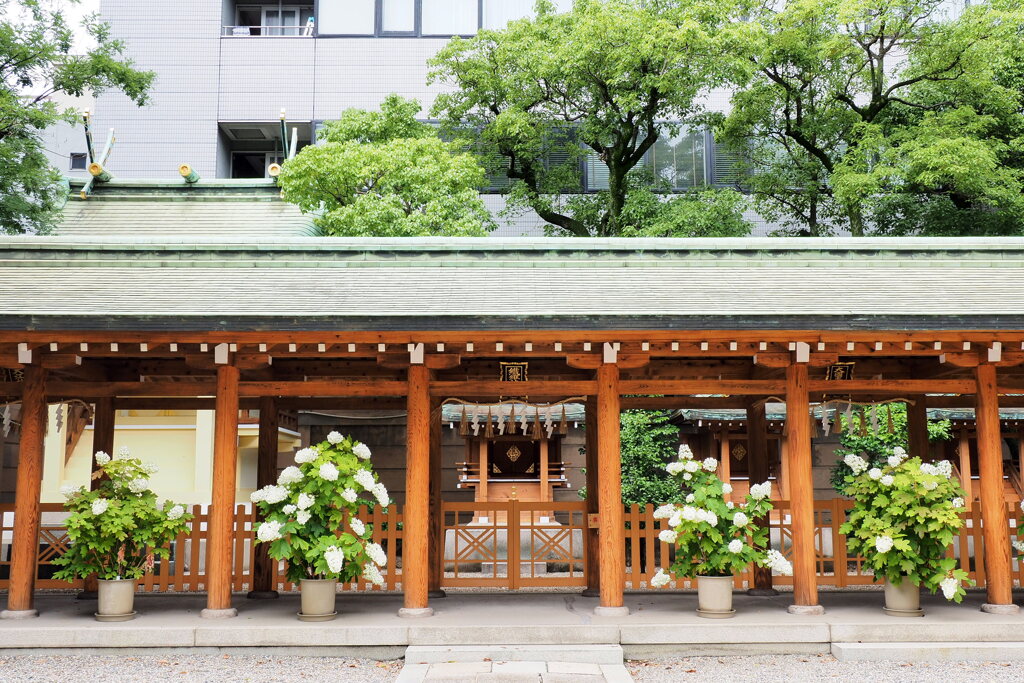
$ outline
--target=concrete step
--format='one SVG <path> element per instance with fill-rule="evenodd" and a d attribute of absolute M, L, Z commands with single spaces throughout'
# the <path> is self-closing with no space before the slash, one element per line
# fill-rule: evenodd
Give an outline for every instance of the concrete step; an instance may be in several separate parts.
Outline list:
<path fill-rule="evenodd" d="M 395 683 L 618 683 L 632 683 L 633 680 L 623 663 L 611 664 L 529 661 L 466 661 L 454 662 L 406 664 Z"/>
<path fill-rule="evenodd" d="M 831 652 L 838 660 L 857 661 L 893 661 L 920 662 L 947 661 L 1024 661 L 1024 642 L 1005 641 L 1001 642 L 958 641 L 952 642 L 910 642 L 904 641 L 871 643 L 859 642 L 837 642 L 831 644 Z"/>
<path fill-rule="evenodd" d="M 536 644 L 526 645 L 412 645 L 407 648 L 405 658 L 406 664 L 415 664 L 493 662 L 567 662 L 597 664 L 623 664 L 623 651 L 621 645 L 600 644 L 548 645 Z"/>

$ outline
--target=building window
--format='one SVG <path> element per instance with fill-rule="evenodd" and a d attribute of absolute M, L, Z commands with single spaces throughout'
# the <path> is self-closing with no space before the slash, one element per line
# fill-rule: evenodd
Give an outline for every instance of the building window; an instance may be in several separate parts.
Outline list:
<path fill-rule="evenodd" d="M 225 27 L 225 35 L 236 37 L 245 36 L 313 36 L 313 5 L 288 4 L 278 3 L 261 5 L 257 4 L 237 5 L 235 9 L 235 25 Z"/>
<path fill-rule="evenodd" d="M 70 153 L 70 170 L 74 171 L 87 169 L 87 153 Z"/>
<path fill-rule="evenodd" d="M 674 135 L 669 131 L 663 131 L 649 153 L 648 165 L 653 174 L 660 180 L 666 182 L 672 190 L 686 190 L 706 184 L 706 175 L 705 134 L 702 130 L 682 128 Z"/>

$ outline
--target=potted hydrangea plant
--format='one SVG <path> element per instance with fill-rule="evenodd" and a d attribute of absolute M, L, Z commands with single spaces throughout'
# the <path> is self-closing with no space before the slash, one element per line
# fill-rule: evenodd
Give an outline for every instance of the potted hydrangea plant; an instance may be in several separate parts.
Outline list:
<path fill-rule="evenodd" d="M 883 467 L 872 467 L 856 454 L 849 454 L 844 458 L 852 473 L 846 476 L 843 492 L 855 500 L 847 520 L 839 529 L 846 537 L 850 554 L 863 556 L 877 578 L 885 578 L 885 613 L 894 616 L 923 616 L 920 606 L 920 587 L 925 587 L 933 593 L 940 589 L 947 600 L 959 603 L 965 594 L 963 585 L 970 582 L 968 575 L 947 552 L 964 523 L 961 514 L 965 511 L 962 488 L 952 476 L 952 465 L 947 461 L 924 463 L 918 457 L 908 458 L 904 447 L 895 446 Z"/>
<path fill-rule="evenodd" d="M 732 492 L 731 484 L 722 482 L 716 474 L 718 461 L 712 457 L 698 462 L 686 444 L 679 447 L 679 459 L 668 464 L 665 470 L 678 479 L 686 502 L 663 505 L 655 511 L 654 518 L 667 520 L 667 528 L 660 531 L 659 540 L 676 546 L 675 559 L 670 569 L 671 575 L 660 568 L 651 582 L 654 587 L 666 586 L 674 577 L 684 577 L 697 580 L 699 616 L 710 618 L 728 618 L 735 614 L 732 604 L 733 577 L 752 563 L 770 567 L 779 574 L 792 574 L 792 566 L 781 553 L 773 549 L 759 550 L 768 546 L 768 529 L 756 524 L 755 520 L 767 515 L 772 508 L 770 482 L 752 485 L 744 502 L 738 505 L 724 498 Z"/>
<path fill-rule="evenodd" d="M 53 562 L 62 568 L 54 574 L 55 578 L 69 581 L 95 574 L 98 580 L 98 609 L 95 616 L 98 621 L 122 621 L 134 618 L 133 606 L 137 580 L 154 569 L 156 558 L 169 558 L 171 541 L 185 530 L 192 517 L 183 506 L 169 501 L 159 502 L 149 487 L 149 477 L 157 471 L 156 466 L 130 457 L 127 449 L 122 448 L 116 459 L 101 451 L 94 455 L 100 471 L 105 477 L 93 492 L 83 487 L 66 486 L 61 490 L 66 499 L 64 507 L 70 514 L 66 522 L 70 548 Z"/>
<path fill-rule="evenodd" d="M 287 578 L 300 584 L 301 602 L 300 621 L 326 621 L 336 617 L 335 605 L 338 580 L 349 583 L 362 577 L 379 586 L 384 583 L 379 567 L 386 566 L 387 556 L 380 545 L 369 541 L 373 530 L 356 516 L 361 503 L 373 503 L 363 498 L 367 495 L 384 508 L 390 504 L 386 488 L 378 481 L 369 461 L 372 452 L 366 445 L 332 431 L 326 441 L 298 451 L 295 457 L 296 465 L 287 467 L 280 473 L 277 484 L 267 486 L 252 493 L 250 498 L 258 507 L 264 520 L 257 529 L 255 542 L 270 543 L 268 554 L 273 560 L 287 560 Z"/>

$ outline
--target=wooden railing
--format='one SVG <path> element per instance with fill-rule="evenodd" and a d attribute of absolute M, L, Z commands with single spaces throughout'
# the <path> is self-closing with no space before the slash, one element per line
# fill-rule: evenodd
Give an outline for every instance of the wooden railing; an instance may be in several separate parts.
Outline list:
<path fill-rule="evenodd" d="M 139 592 L 192 592 L 205 590 L 206 582 L 205 570 L 207 506 L 193 505 L 188 511 L 194 515 L 187 532 L 181 534 L 170 545 L 171 554 L 167 560 L 158 560 L 154 572 L 139 581 Z M 376 505 L 372 510 L 361 506 L 358 516 L 372 528 L 372 540 L 382 545 L 388 557 L 388 564 L 382 571 L 385 581 L 381 588 L 363 581 L 344 585 L 343 589 L 356 591 L 379 590 L 396 590 L 400 588 L 401 576 L 399 565 L 402 517 L 398 506 L 394 505 L 385 510 Z M 64 589 L 81 587 L 81 581 L 68 582 L 52 579 L 53 574 L 58 568 L 51 563 L 70 543 L 63 522 L 54 520 L 64 516 L 61 504 L 42 504 L 43 524 L 40 530 L 37 572 L 37 589 Z M 255 531 L 254 512 L 251 505 L 237 505 L 235 511 L 235 527 L 233 537 L 233 591 L 252 590 L 252 554 Z M 13 523 L 13 504 L 0 505 L 0 589 L 6 589 L 8 584 Z M 283 562 L 276 565 L 274 584 L 276 590 L 287 591 L 296 590 L 297 586 L 286 580 Z"/>

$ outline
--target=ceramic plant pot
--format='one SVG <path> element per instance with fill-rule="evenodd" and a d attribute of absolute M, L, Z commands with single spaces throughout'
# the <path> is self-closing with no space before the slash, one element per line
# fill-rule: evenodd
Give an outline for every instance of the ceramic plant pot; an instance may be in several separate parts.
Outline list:
<path fill-rule="evenodd" d="M 733 592 L 733 576 L 698 576 L 697 581 L 698 605 L 697 614 L 702 617 L 709 618 L 729 618 L 735 616 L 735 611 L 732 606 Z"/>
<path fill-rule="evenodd" d="M 337 581 L 332 579 L 302 579 L 300 584 L 301 610 L 298 614 L 298 618 L 303 621 L 326 621 L 333 620 L 336 616 L 335 608 L 337 591 Z"/>
<path fill-rule="evenodd" d="M 95 618 L 99 621 L 107 622 L 132 620 L 136 614 L 133 609 L 136 586 L 136 579 L 106 580 L 100 579 L 98 583 L 98 610 L 95 614 Z"/>
<path fill-rule="evenodd" d="M 893 584 L 887 578 L 884 585 L 885 603 L 884 612 L 890 616 L 903 617 L 922 617 L 924 613 L 920 607 L 920 587 L 914 584 L 906 577 L 898 584 Z"/>

